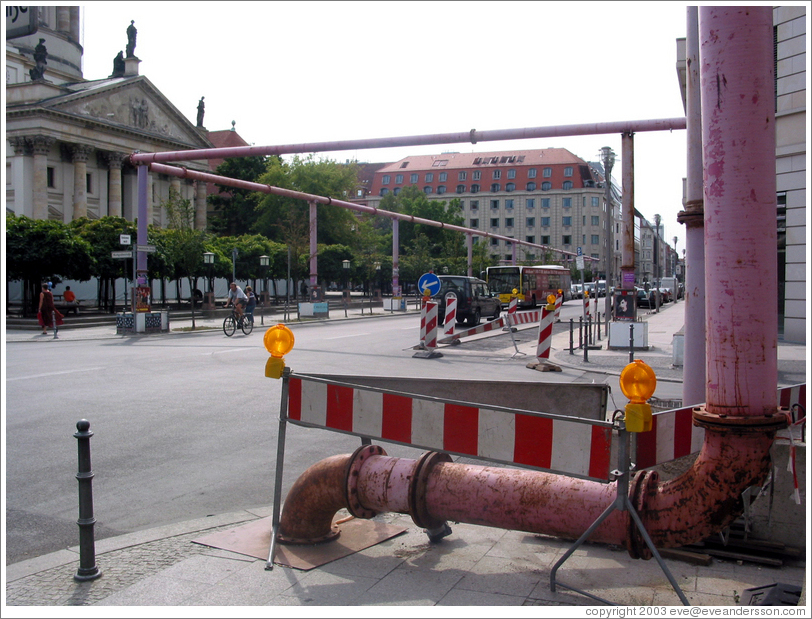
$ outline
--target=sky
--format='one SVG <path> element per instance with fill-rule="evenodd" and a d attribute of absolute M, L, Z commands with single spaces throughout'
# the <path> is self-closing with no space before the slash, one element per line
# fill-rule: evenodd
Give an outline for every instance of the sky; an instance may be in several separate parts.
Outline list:
<path fill-rule="evenodd" d="M 204 126 L 210 130 L 230 129 L 232 124 L 247 143 L 261 146 L 489 130 L 682 117 L 684 113 L 676 71 L 677 39 L 685 36 L 687 3 L 673 2 L 356 2 L 93 2 L 83 6 L 84 78 L 101 79 L 112 73 L 113 57 L 127 45 L 126 29 L 132 19 L 138 31 L 135 54 L 141 61 L 139 70 L 195 125 L 198 101 L 205 96 Z M 670 132 L 642 132 L 635 134 L 635 208 L 651 221 L 660 213 L 664 224 L 663 236 L 670 244 L 675 235 L 680 256 L 684 247 L 684 226 L 677 223 L 686 171 L 685 130 Z M 364 162 L 392 162 L 409 155 L 563 147 L 587 161 L 598 160 L 601 147 L 610 145 L 618 156 L 613 175 L 620 181 L 623 166 L 620 134 L 317 153 L 317 157 Z"/>

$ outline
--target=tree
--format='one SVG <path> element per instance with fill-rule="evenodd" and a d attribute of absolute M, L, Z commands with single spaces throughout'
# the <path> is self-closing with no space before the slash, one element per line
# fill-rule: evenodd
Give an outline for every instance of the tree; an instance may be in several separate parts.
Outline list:
<path fill-rule="evenodd" d="M 264 194 L 255 191 L 218 184 L 219 194 L 212 194 L 208 196 L 208 202 L 214 206 L 215 212 L 209 222 L 209 230 L 215 234 L 222 235 L 238 236 L 254 232 L 258 216 L 256 208 Z M 253 182 L 257 182 L 267 168 L 270 158 L 260 156 L 225 159 L 217 168 L 216 173 L 221 176 Z M 272 160 L 280 160 L 275 155 Z"/>
<path fill-rule="evenodd" d="M 174 269 L 173 277 L 179 280 L 184 276 L 188 278 L 190 291 L 190 302 L 192 313 L 192 330 L 196 329 L 195 314 L 195 293 L 198 274 L 202 271 L 206 234 L 194 228 L 194 208 L 190 200 L 180 197 L 175 191 L 170 190 L 169 199 L 162 204 L 166 209 L 168 221 L 168 225 L 165 238 L 166 245 L 165 249 L 168 261 Z"/>
<path fill-rule="evenodd" d="M 94 261 L 90 244 L 75 233 L 75 231 L 61 222 L 52 220 L 34 220 L 24 216 L 16 216 L 7 212 L 6 225 L 6 270 L 8 279 L 14 281 L 23 280 L 23 315 L 28 316 L 31 312 L 36 313 L 39 287 L 44 278 L 56 276 L 84 281 L 91 279 Z"/>

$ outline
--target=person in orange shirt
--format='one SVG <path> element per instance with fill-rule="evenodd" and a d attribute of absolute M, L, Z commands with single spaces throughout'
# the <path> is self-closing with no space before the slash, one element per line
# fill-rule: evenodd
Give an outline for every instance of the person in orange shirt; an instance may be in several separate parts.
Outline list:
<path fill-rule="evenodd" d="M 63 299 L 66 305 L 70 306 L 78 315 L 79 304 L 76 300 L 75 292 L 71 291 L 70 286 L 66 286 L 65 290 L 63 294 Z"/>

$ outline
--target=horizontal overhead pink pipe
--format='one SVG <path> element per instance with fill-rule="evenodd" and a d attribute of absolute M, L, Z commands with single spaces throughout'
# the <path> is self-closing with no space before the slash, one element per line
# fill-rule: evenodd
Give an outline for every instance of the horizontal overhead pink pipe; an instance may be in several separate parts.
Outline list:
<path fill-rule="evenodd" d="M 156 163 L 152 163 L 147 165 L 151 171 L 172 176 L 197 180 L 254 191 L 293 198 L 328 205 L 334 205 L 357 211 L 404 221 L 438 227 L 443 229 L 503 240 L 513 243 L 542 249 L 559 253 L 563 255 L 575 256 L 575 253 L 562 250 L 553 247 L 531 243 L 524 241 L 475 229 L 463 227 L 395 212 L 388 211 L 374 207 L 272 186 L 191 170 L 184 167 L 179 167 Z M 594 259 L 584 256 L 588 261 Z"/>
<path fill-rule="evenodd" d="M 439 144 L 470 143 L 527 139 L 620 133 L 619 134 L 649 131 L 667 131 L 685 129 L 686 123 L 685 118 L 670 118 L 581 124 L 485 131 L 479 132 L 472 130 L 467 132 L 350 140 L 287 145 L 231 147 L 152 153 L 136 153 L 130 157 L 134 164 L 157 162 L 182 161 L 250 156 L 259 156 L 381 148 Z"/>

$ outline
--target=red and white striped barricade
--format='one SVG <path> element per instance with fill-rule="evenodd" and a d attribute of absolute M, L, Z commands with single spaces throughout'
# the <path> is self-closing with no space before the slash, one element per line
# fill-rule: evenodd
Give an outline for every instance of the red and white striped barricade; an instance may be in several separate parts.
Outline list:
<path fill-rule="evenodd" d="M 549 362 L 549 358 L 551 347 L 552 335 L 555 318 L 555 305 L 546 305 L 541 310 L 541 316 L 538 329 L 538 339 L 536 355 L 536 361 L 528 363 L 526 367 L 539 371 L 563 371 L 560 367 Z"/>
<path fill-rule="evenodd" d="M 684 407 L 677 409 L 655 412 L 652 417 L 652 429 L 648 432 L 636 433 L 637 440 L 636 457 L 632 458 L 636 463 L 638 469 L 646 468 L 698 452 L 704 440 L 704 429 L 693 425 L 693 407 Z M 801 384 L 790 387 L 780 388 L 777 393 L 777 405 L 788 409 L 794 404 L 805 402 L 806 384 Z"/>
<path fill-rule="evenodd" d="M 419 350 L 412 356 L 419 358 L 432 358 L 441 357 L 442 353 L 436 351 L 437 345 L 438 315 L 438 303 L 435 301 L 425 300 L 421 311 L 420 342 L 417 347 Z"/>
<path fill-rule="evenodd" d="M 591 298 L 586 296 L 585 296 L 583 300 L 584 308 L 584 320 L 588 320 L 591 316 Z"/>
<path fill-rule="evenodd" d="M 443 331 L 443 337 L 453 335 L 456 319 L 457 296 L 452 293 L 448 293 L 445 299 L 446 304 Z"/>
<path fill-rule="evenodd" d="M 561 308 L 563 301 L 563 296 L 560 292 L 556 295 L 555 308 L 555 322 L 560 322 L 560 314 Z"/>
<path fill-rule="evenodd" d="M 503 330 L 506 331 L 511 330 L 515 332 L 516 331 L 514 318 L 516 314 L 518 305 L 518 299 L 512 296 L 509 302 L 507 316 Z"/>
<path fill-rule="evenodd" d="M 483 333 L 502 328 L 505 324 L 505 318 L 504 316 L 492 321 L 467 329 L 461 331 L 457 330 L 453 335 L 444 337 L 437 342 L 440 344 L 452 344 L 462 338 Z"/>
<path fill-rule="evenodd" d="M 520 312 L 516 312 L 511 319 L 513 325 L 526 324 L 533 324 L 539 321 L 540 314 L 540 310 L 529 310 L 531 311 Z"/>

